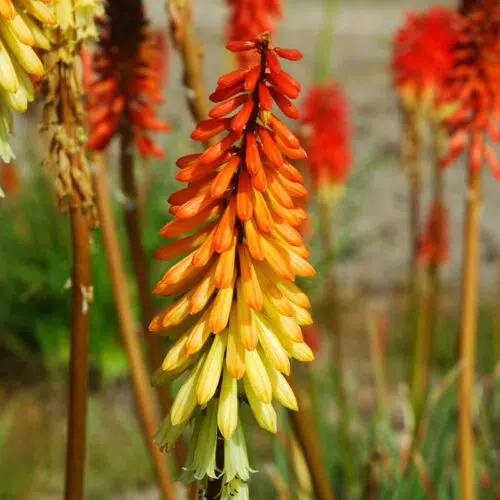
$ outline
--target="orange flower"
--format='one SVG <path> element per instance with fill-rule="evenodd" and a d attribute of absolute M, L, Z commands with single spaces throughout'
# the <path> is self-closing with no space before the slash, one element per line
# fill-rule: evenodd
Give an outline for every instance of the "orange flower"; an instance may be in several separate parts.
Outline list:
<path fill-rule="evenodd" d="M 416 258 L 418 263 L 425 264 L 439 265 L 444 264 L 449 260 L 449 215 L 447 207 L 442 203 L 436 203 L 431 206 L 427 222 L 425 231 L 420 240 L 418 252 Z"/>
<path fill-rule="evenodd" d="M 275 21 L 282 16 L 281 0 L 227 0 L 229 7 L 231 11 L 228 28 L 228 38 L 230 41 L 251 40 L 257 37 L 260 33 L 267 32 L 274 33 L 275 29 Z M 238 60 L 241 66 L 243 67 L 256 62 L 255 52 L 249 51 L 242 51 L 238 53 Z"/>
<path fill-rule="evenodd" d="M 102 30 L 98 48 L 92 56 L 85 56 L 83 60 L 84 76 L 88 98 L 87 108 L 90 131 L 87 148 L 93 150 L 104 150 L 126 120 L 130 125 L 134 143 L 141 155 L 163 157 L 163 151 L 150 137 L 150 132 L 167 132 L 170 126 L 156 117 L 156 106 L 163 102 L 161 92 L 165 69 L 165 38 L 161 33 L 153 32 L 147 25 L 140 2 L 128 2 L 127 7 L 119 6 L 119 3 L 108 2 L 106 10 L 107 17 L 99 21 Z"/>
<path fill-rule="evenodd" d="M 296 408 L 295 398 L 284 376 L 290 372 L 290 357 L 305 361 L 313 360 L 313 353 L 304 341 L 300 326 L 312 324 L 309 299 L 294 282 L 296 276 L 310 277 L 316 273 L 307 260 L 308 252 L 297 229 L 306 217 L 305 211 L 297 207 L 296 200 L 308 194 L 301 183 L 301 175 L 286 158 L 305 158 L 306 154 L 296 137 L 272 111 L 273 101 L 293 99 L 299 95 L 300 84 L 281 68 L 278 57 L 296 60 L 302 57 L 298 51 L 274 47 L 267 32 L 253 41 L 230 41 L 226 47 L 233 52 L 251 52 L 259 59 L 256 66 L 237 70 L 222 76 L 211 98 L 216 104 L 210 112 L 210 118 L 199 123 L 191 137 L 201 141 L 225 134 L 202 153 L 185 155 L 177 160 L 177 179 L 189 184 L 169 197 L 173 218 L 159 233 L 174 240 L 157 250 L 155 256 L 161 259 L 181 258 L 167 272 L 154 289 L 155 294 L 181 296 L 152 320 L 149 330 L 172 336 L 175 342 L 165 358 L 160 379 L 170 379 L 190 368 L 190 374 L 172 408 L 171 421 L 177 426 L 191 417 L 197 405 L 204 405 L 218 394 L 217 389 L 224 368 L 233 379 L 242 380 L 251 408 L 259 424 L 272 432 L 276 432 L 276 415 L 271 403 L 273 399 L 290 408 Z M 228 440 L 235 428 L 220 414 L 219 429 Z"/>
<path fill-rule="evenodd" d="M 454 68 L 448 83 L 451 92 L 459 96 L 459 110 L 447 121 L 451 135 L 448 154 L 442 163 L 445 167 L 450 164 L 469 146 L 471 151 L 471 168 L 479 169 L 485 159 L 495 177 L 500 178 L 500 164 L 493 148 L 486 139 L 496 142 L 500 140 L 500 130 L 497 122 L 500 115 L 500 83 L 498 76 L 500 69 L 500 47 L 498 35 L 500 28 L 500 4 L 495 0 L 483 0 L 478 2 L 466 13 L 459 16 L 459 42 L 453 50 Z"/>
<path fill-rule="evenodd" d="M 454 63 L 453 51 L 458 39 L 458 12 L 454 9 L 433 6 L 428 12 L 417 13 L 413 12 L 407 14 L 404 26 L 397 31 L 393 41 L 393 52 L 390 64 L 394 79 L 394 85 L 406 106 L 427 105 L 436 110 L 441 106 L 445 106 L 454 101 L 455 97 L 446 84 Z"/>
<path fill-rule="evenodd" d="M 307 139 L 307 147 L 309 154 L 306 164 L 310 171 L 314 182 L 317 187 L 321 187 L 325 184 L 330 185 L 341 185 L 345 183 L 349 172 L 349 168 L 352 160 L 350 148 L 350 137 L 351 129 L 347 114 L 347 101 L 339 86 L 333 80 L 320 85 L 313 86 L 306 97 L 302 119 L 304 135 Z M 281 110 L 289 117 L 293 114 L 288 107 Z"/>

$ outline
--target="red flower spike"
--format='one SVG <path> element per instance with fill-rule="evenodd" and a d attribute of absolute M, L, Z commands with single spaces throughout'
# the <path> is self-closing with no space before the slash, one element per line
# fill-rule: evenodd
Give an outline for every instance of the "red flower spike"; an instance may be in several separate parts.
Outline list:
<path fill-rule="evenodd" d="M 500 45 L 497 40 L 500 29 L 500 4 L 492 0 L 483 0 L 478 2 L 465 14 L 457 14 L 458 40 L 452 51 L 452 70 L 447 82 L 448 94 L 461 96 L 458 109 L 446 122 L 452 137 L 447 155 L 442 162 L 443 166 L 447 166 L 453 161 L 469 146 L 470 150 L 470 165 L 472 169 L 479 169 L 485 161 L 494 175 L 499 178 L 499 166 L 496 154 L 487 142 L 498 142 L 500 138 L 498 132 L 498 118 L 500 114 L 500 86 L 497 81 L 500 70 Z"/>
<path fill-rule="evenodd" d="M 187 357 L 195 355 L 217 339 L 216 335 L 232 336 L 236 331 L 243 348 L 255 350 L 260 342 L 263 348 L 254 352 L 257 356 L 269 356 L 269 367 L 289 374 L 289 356 L 308 361 L 315 357 L 303 340 L 301 325 L 310 324 L 309 301 L 296 284 L 284 281 L 314 275 L 314 270 L 306 260 L 308 253 L 296 228 L 303 223 L 306 214 L 295 201 L 306 194 L 299 172 L 282 157 L 281 148 L 297 158 L 306 155 L 297 138 L 272 111 L 274 102 L 269 89 L 272 85 L 269 53 L 273 50 L 269 34 L 265 34 L 248 43 L 232 44 L 230 48 L 253 54 L 258 60 L 257 68 L 219 79 L 219 83 L 228 84 L 231 91 L 225 99 L 221 97 L 224 87 L 217 90 L 219 102 L 210 113 L 211 118 L 200 123 L 191 136 L 199 141 L 226 132 L 219 141 L 209 147 L 201 154 L 187 155 L 179 159 L 177 178 L 190 183 L 169 198 L 174 219 L 161 230 L 163 236 L 178 239 L 163 246 L 155 255 L 163 259 L 175 257 L 180 259 L 164 276 L 153 292 L 158 294 L 178 296 L 177 300 L 153 319 L 150 329 L 168 334 L 170 326 L 179 325 L 189 316 L 193 322 L 183 330 L 178 330 L 186 347 L 180 355 Z M 240 354 L 229 348 L 223 353 L 226 367 L 231 377 L 240 378 L 244 372 L 230 357 Z M 283 108 L 289 109 L 289 101 L 280 99 L 279 89 L 274 87 L 273 93 Z M 235 321 L 234 328 L 228 327 L 228 322 Z M 284 79 L 295 88 L 290 77 Z M 235 361 L 245 363 L 245 356 Z"/>
<path fill-rule="evenodd" d="M 394 86 L 406 106 L 414 107 L 416 105 L 430 106 L 434 111 L 438 111 L 440 107 L 454 101 L 457 96 L 450 92 L 447 80 L 454 63 L 453 50 L 458 41 L 458 23 L 459 13 L 454 9 L 435 6 L 426 12 L 407 14 L 404 25 L 396 33 L 393 40 L 393 52 L 390 64 L 393 75 Z"/>
<path fill-rule="evenodd" d="M 320 187 L 325 183 L 329 185 L 345 184 L 351 163 L 350 140 L 351 129 L 347 115 L 347 104 L 346 99 L 338 85 L 332 81 L 312 87 L 305 99 L 302 116 L 303 127 L 308 149 L 308 158 L 306 164 L 310 171 L 313 180 L 316 187 Z M 296 174 L 288 168 L 283 174 L 290 180 L 300 182 L 295 176 Z"/>
<path fill-rule="evenodd" d="M 231 51 L 237 53 L 239 65 L 245 67 L 254 64 L 260 60 L 256 50 L 252 50 L 258 46 L 253 42 L 242 42 L 239 40 L 252 40 L 258 37 L 260 34 L 265 32 L 274 33 L 276 20 L 282 16 L 281 0 L 227 0 L 230 11 L 228 23 L 228 39 L 231 41 L 225 46 Z"/>
<path fill-rule="evenodd" d="M 126 120 L 131 129 L 133 142 L 141 156 L 163 157 L 163 151 L 150 137 L 151 132 L 167 132 L 170 128 L 167 123 L 156 117 L 156 106 L 163 102 L 161 92 L 166 71 L 165 64 L 166 59 L 165 40 L 163 33 L 152 31 L 147 25 L 140 3 L 123 9 L 108 1 L 105 16 L 98 21 L 101 29 L 100 41 L 94 53 L 87 52 L 83 57 L 84 87 L 87 98 L 87 110 L 89 118 L 89 136 L 86 147 L 90 150 L 104 150 L 118 131 L 122 120 Z"/>

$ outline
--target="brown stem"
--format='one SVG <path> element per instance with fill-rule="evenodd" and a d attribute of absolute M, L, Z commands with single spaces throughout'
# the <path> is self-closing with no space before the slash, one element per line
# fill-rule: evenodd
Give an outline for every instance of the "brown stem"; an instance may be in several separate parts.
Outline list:
<path fill-rule="evenodd" d="M 127 355 L 129 363 L 133 390 L 146 443 L 153 460 L 159 486 L 165 499 L 174 500 L 175 496 L 175 488 L 165 458 L 153 441 L 153 436 L 156 431 L 158 424 L 155 414 L 153 393 L 150 387 L 148 373 L 143 359 L 132 313 L 132 307 L 128 287 L 112 212 L 103 156 L 99 154 L 94 154 L 94 177 L 96 196 L 100 219 L 103 243 L 111 281 L 121 336 Z"/>
<path fill-rule="evenodd" d="M 289 411 L 290 418 L 295 435 L 299 443 L 308 466 L 312 481 L 316 499 L 321 500 L 334 500 L 334 496 L 329 484 L 328 478 L 324 464 L 318 444 L 319 442 L 314 425 L 312 425 L 311 419 L 308 415 L 298 387 L 293 376 L 290 374 L 289 382 L 297 398 L 299 411 Z"/>
<path fill-rule="evenodd" d="M 202 67 L 203 47 L 197 43 L 195 38 L 192 20 L 192 0 L 166 0 L 166 8 L 170 18 L 170 27 L 173 40 L 175 45 L 181 56 L 183 62 L 184 72 L 183 80 L 186 88 L 186 93 L 189 107 L 195 122 L 207 119 L 208 115 L 207 95 L 204 83 Z"/>
<path fill-rule="evenodd" d="M 460 335 L 459 340 L 459 360 L 461 369 L 459 375 L 459 431 L 460 491 L 462 500 L 473 500 L 477 497 L 475 491 L 473 409 L 476 342 L 479 259 L 480 207 L 481 192 L 480 169 L 469 168 L 466 202 L 464 237 Z"/>
<path fill-rule="evenodd" d="M 146 257 L 142 242 L 142 235 L 140 221 L 138 190 L 135 174 L 134 161 L 132 149 L 132 136 L 130 127 L 125 124 L 122 128 L 120 138 L 121 142 L 120 161 L 123 192 L 126 199 L 124 211 L 127 239 L 135 277 L 141 311 L 143 330 L 146 334 L 150 364 L 153 371 L 161 366 L 163 359 L 163 343 L 160 337 L 148 333 L 148 326 L 155 313 L 155 309 L 149 279 L 149 271 Z M 163 415 L 168 415 L 172 404 L 172 398 L 169 387 L 165 385 L 157 388 Z M 185 452 L 182 439 L 178 439 L 175 445 L 176 462 L 179 469 L 183 466 L 185 459 Z"/>
<path fill-rule="evenodd" d="M 88 342 L 89 306 L 91 289 L 90 272 L 90 232 L 89 221 L 82 209 L 80 197 L 76 194 L 72 197 L 70 212 L 73 255 L 72 286 L 72 308 L 71 333 L 69 406 L 65 496 L 66 500 L 81 500 L 83 496 L 83 480 L 85 457 L 86 427 L 86 419 L 88 384 Z"/>

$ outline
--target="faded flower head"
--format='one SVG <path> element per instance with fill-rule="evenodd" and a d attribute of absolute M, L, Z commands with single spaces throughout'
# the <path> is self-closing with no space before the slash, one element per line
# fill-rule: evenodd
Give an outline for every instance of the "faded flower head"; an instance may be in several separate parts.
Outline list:
<path fill-rule="evenodd" d="M 453 107 L 456 96 L 446 84 L 454 64 L 453 50 L 458 40 L 458 14 L 455 9 L 433 6 L 428 12 L 412 12 L 407 14 L 404 25 L 398 30 L 393 39 L 393 52 L 390 64 L 394 80 L 394 85 L 402 100 L 403 105 L 408 108 L 423 108 L 435 114 L 441 119 L 447 116 L 453 111 Z"/>
<path fill-rule="evenodd" d="M 187 371 L 187 376 L 175 398 L 168 418 L 171 425 L 180 426 L 195 417 L 195 431 L 202 434 L 206 454 L 204 462 L 194 458 L 187 467 L 198 481 L 203 470 L 210 478 L 214 468 L 211 442 L 218 431 L 226 440 L 237 439 L 241 390 L 260 426 L 272 432 L 278 429 L 273 400 L 291 409 L 297 409 L 297 401 L 286 378 L 290 371 L 290 358 L 311 362 L 314 355 L 303 339 L 301 326 L 311 324 L 309 299 L 294 282 L 296 276 L 312 276 L 316 273 L 307 260 L 308 252 L 297 229 L 306 217 L 305 211 L 297 206 L 296 201 L 307 194 L 300 174 L 286 159 L 303 159 L 307 156 L 296 137 L 272 111 L 274 103 L 287 114 L 297 112 L 290 99 L 298 97 L 301 85 L 280 67 L 279 57 L 294 60 L 301 59 L 298 51 L 274 47 L 267 33 L 253 40 L 227 43 L 228 49 L 235 52 L 254 52 L 259 62 L 254 66 L 237 70 L 222 76 L 210 98 L 217 103 L 210 112 L 210 118 L 199 123 L 192 135 L 195 140 L 204 141 L 225 134 L 202 153 L 190 154 L 179 159 L 176 179 L 189 184 L 169 197 L 173 218 L 159 233 L 173 240 L 157 250 L 155 256 L 163 261 L 181 257 L 166 273 L 154 289 L 155 294 L 180 297 L 151 320 L 150 331 L 172 337 L 174 343 L 154 377 L 154 384 L 168 383 Z M 232 487 L 245 499 L 245 480 L 241 471 L 230 478 L 224 495 L 230 495 Z M 196 424 L 200 410 L 203 414 L 202 423 Z"/>
<path fill-rule="evenodd" d="M 451 164 L 468 146 L 470 150 L 470 164 L 472 169 L 479 169 L 485 160 L 495 177 L 500 178 L 500 164 L 493 148 L 487 141 L 498 142 L 500 139 L 500 132 L 498 121 L 500 114 L 500 82 L 498 77 L 500 70 L 500 46 L 499 42 L 500 24 L 500 4 L 495 0 L 483 0 L 475 3 L 467 14 L 459 14 L 459 35 L 458 42 L 453 51 L 453 68 L 448 83 L 451 92 L 459 97 L 459 109 L 446 123 L 451 134 L 448 155 L 443 161 L 444 166 Z"/>
<path fill-rule="evenodd" d="M 161 93 L 165 69 L 166 52 L 165 47 L 165 38 L 162 34 L 152 31 L 145 20 L 141 2 L 134 0 L 123 5 L 118 2 L 107 2 L 106 17 L 99 21 L 101 34 L 97 50 L 90 56 L 86 56 L 86 63 L 84 69 L 87 97 L 88 123 L 91 128 L 87 148 L 93 150 L 102 150 L 106 148 L 113 137 L 124 126 L 129 127 L 133 142 L 142 156 L 150 156 L 163 157 L 163 151 L 150 137 L 151 132 L 167 132 L 170 126 L 156 117 L 157 107 L 163 100 Z"/>
<path fill-rule="evenodd" d="M 6 162 L 15 156 L 8 141 L 12 126 L 12 120 L 11 109 L 20 112 L 26 111 L 29 102 L 34 99 L 35 91 L 30 75 L 38 77 L 42 75 L 44 71 L 43 65 L 34 49 L 38 48 L 46 50 L 50 48 L 50 43 L 44 31 L 44 25 L 52 25 L 57 21 L 47 0 L 43 3 L 37 0 L 0 0 L 0 158 Z"/>
<path fill-rule="evenodd" d="M 301 118 L 302 125 L 302 132 L 306 142 L 308 153 L 308 157 L 305 163 L 310 171 L 315 186 L 320 189 L 344 185 L 347 179 L 352 161 L 350 148 L 351 128 L 348 118 L 348 111 L 347 100 L 337 83 L 331 80 L 322 84 L 313 86 L 306 97 Z"/>

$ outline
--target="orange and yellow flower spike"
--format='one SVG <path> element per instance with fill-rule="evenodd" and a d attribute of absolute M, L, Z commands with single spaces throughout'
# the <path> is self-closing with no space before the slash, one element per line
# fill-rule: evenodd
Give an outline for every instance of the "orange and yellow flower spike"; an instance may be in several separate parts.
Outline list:
<path fill-rule="evenodd" d="M 278 430 L 274 401 L 295 410 L 298 404 L 286 377 L 290 372 L 290 358 L 311 362 L 315 355 L 303 340 L 301 325 L 310 325 L 309 300 L 294 282 L 296 276 L 311 277 L 316 273 L 307 261 L 308 251 L 296 229 L 307 216 L 296 201 L 306 195 L 300 176 L 286 160 L 307 157 L 298 139 L 272 111 L 273 100 L 279 105 L 298 96 L 302 86 L 282 68 L 278 57 L 293 60 L 301 59 L 299 51 L 276 48 L 267 32 L 250 41 L 231 41 L 226 46 L 231 52 L 251 54 L 258 64 L 222 75 L 211 98 L 216 104 L 209 113 L 210 118 L 199 123 L 192 135 L 195 140 L 219 139 L 202 153 L 183 156 L 176 162 L 180 170 L 177 178 L 189 184 L 169 198 L 174 219 L 161 229 L 161 235 L 174 239 L 156 252 L 159 258 L 183 257 L 168 270 L 155 288 L 157 295 L 182 295 L 153 319 L 149 330 L 171 337 L 175 342 L 154 378 L 159 383 L 171 381 L 185 371 L 189 373 L 174 402 L 171 413 L 157 435 L 159 446 L 170 445 L 189 420 L 194 418 L 195 426 L 185 480 L 198 480 L 202 492 L 209 478 L 214 478 L 215 448 L 205 443 L 221 433 L 226 445 L 222 498 L 248 498 L 247 478 L 249 469 L 238 413 L 239 402 L 244 396 L 260 426 L 272 432 Z M 240 452 L 227 454 L 233 448 Z"/>

